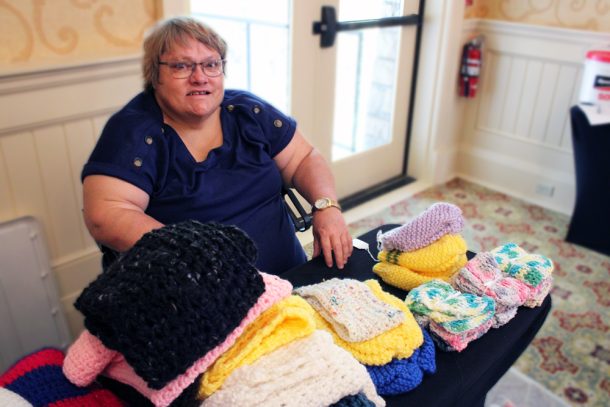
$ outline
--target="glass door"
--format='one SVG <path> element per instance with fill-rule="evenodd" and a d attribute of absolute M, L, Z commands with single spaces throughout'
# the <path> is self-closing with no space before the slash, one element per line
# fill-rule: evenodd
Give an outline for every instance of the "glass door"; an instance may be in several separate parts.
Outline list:
<path fill-rule="evenodd" d="M 333 167 L 339 198 L 351 197 L 391 180 L 404 177 L 408 116 L 417 26 L 398 26 L 337 32 L 334 47 L 320 48 L 320 36 L 313 33 L 313 22 L 320 21 L 322 6 L 335 6 L 338 21 L 357 21 L 418 14 L 420 1 L 408 0 L 259 0 L 229 0 L 222 3 L 199 0 L 191 0 L 191 13 L 217 30 L 229 42 L 227 86 L 250 90 L 296 118 L 303 133 L 322 153 Z"/>
<path fill-rule="evenodd" d="M 320 37 L 311 35 L 311 21 L 307 27 L 301 27 L 299 33 L 309 29 L 300 41 L 295 41 L 293 59 L 293 74 L 295 78 L 307 78 L 300 83 L 293 83 L 293 113 L 307 118 L 307 133 L 317 148 L 321 150 L 332 166 L 340 198 L 353 197 L 365 194 L 367 190 L 378 189 L 390 180 L 404 179 L 409 105 L 417 30 L 417 26 L 397 26 L 338 32 L 333 47 L 320 48 Z M 327 1 L 295 2 L 295 15 L 307 16 L 314 21 L 321 21 L 321 4 L 335 7 L 338 22 L 369 20 L 417 14 L 419 10 L 419 1 L 401 0 L 335 0 Z M 312 106 L 294 99 L 294 95 L 305 94 L 314 101 Z"/>
<path fill-rule="evenodd" d="M 247 90 L 263 98 L 285 113 L 290 113 L 291 75 L 290 71 L 292 2 L 288 0 L 229 0 L 222 2 L 199 0 L 191 0 L 191 14 L 216 30 L 228 44 L 227 62 L 225 84 L 226 88 L 242 89 Z"/>

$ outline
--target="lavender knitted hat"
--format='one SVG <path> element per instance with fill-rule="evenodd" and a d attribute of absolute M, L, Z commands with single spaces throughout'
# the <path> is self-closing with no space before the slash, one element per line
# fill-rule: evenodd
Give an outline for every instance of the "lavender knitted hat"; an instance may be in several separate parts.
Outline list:
<path fill-rule="evenodd" d="M 407 252 L 419 249 L 429 245 L 447 234 L 458 234 L 463 230 L 464 222 L 461 209 L 455 205 L 445 202 L 439 202 L 430 206 L 423 212 L 409 222 L 401 226 L 384 233 L 381 237 L 381 245 L 383 250 L 398 250 L 403 252 Z"/>
<path fill-rule="evenodd" d="M 74 305 L 84 314 L 86 328 L 101 340 L 107 348 L 121 352 L 127 361 L 152 389 L 159 389 L 182 373 L 197 360 L 223 341 L 240 323 L 265 289 L 262 277 L 252 264 L 256 257 L 255 245 L 244 233 L 235 227 L 211 223 L 205 224 L 195 221 L 187 221 L 156 229 L 144 235 L 140 240 L 85 289 Z"/>

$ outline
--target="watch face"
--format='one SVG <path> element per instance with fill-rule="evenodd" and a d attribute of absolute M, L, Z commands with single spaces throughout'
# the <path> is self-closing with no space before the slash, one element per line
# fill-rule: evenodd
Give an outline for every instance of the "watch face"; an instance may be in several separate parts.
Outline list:
<path fill-rule="evenodd" d="M 328 205 L 328 200 L 324 198 L 322 198 L 315 201 L 314 206 L 318 209 L 323 209 L 327 207 Z"/>

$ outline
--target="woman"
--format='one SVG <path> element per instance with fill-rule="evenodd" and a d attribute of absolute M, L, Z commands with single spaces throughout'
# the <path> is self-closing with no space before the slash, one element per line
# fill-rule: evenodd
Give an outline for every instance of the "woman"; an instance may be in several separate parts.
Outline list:
<path fill-rule="evenodd" d="M 334 181 L 328 165 L 296 127 L 296 122 L 249 92 L 224 89 L 224 70 L 227 47 L 223 39 L 207 26 L 192 18 L 174 18 L 159 23 L 145 39 L 143 62 L 144 90 L 110 118 L 82 174 L 84 194 L 84 215 L 87 226 L 94 239 L 105 246 L 120 252 L 129 249 L 144 233 L 167 224 L 189 219 L 233 224 L 244 230 L 256 243 L 259 253 L 257 265 L 262 271 L 278 274 L 304 262 L 306 258 L 296 236 L 281 194 L 282 184 L 296 188 L 308 202 L 331 202 L 313 214 L 314 256 L 322 253 L 327 265 L 342 268 L 352 252 L 352 240 L 336 201 Z"/>

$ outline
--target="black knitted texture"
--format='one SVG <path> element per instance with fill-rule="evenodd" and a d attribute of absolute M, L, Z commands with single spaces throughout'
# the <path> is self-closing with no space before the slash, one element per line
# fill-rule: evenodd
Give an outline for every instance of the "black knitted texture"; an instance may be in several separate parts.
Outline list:
<path fill-rule="evenodd" d="M 200 388 L 200 384 L 203 374 L 200 374 L 193 383 L 190 384 L 187 388 L 183 390 L 179 397 L 172 401 L 169 407 L 199 407 L 202 405 L 202 401 L 197 399 L 198 393 Z"/>
<path fill-rule="evenodd" d="M 253 242 L 239 228 L 212 223 L 203 224 L 196 221 L 185 221 L 148 232 L 128 251 L 86 288 L 75 303 L 75 307 L 83 313 L 87 329 L 108 347 L 123 354 L 126 360 L 152 389 L 160 389 L 170 381 L 186 371 L 194 362 L 223 341 L 239 324 L 264 291 L 264 283 L 260 274 L 253 265 L 257 252 Z"/>
<path fill-rule="evenodd" d="M 355 395 L 350 395 L 343 398 L 337 402 L 331 405 L 330 407 L 373 407 L 376 405 L 371 401 L 362 393 L 359 393 Z"/>

